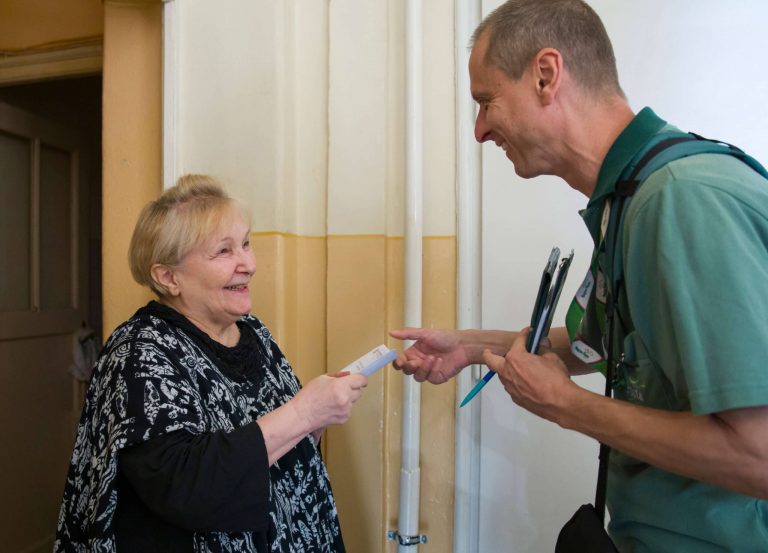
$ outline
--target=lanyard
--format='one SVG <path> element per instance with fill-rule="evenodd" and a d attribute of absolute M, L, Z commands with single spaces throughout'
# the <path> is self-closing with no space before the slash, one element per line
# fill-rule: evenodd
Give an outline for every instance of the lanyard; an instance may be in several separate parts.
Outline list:
<path fill-rule="evenodd" d="M 603 208 L 597 245 L 594 250 L 589 270 L 574 297 L 566 314 L 566 326 L 573 355 L 602 373 L 606 374 L 606 350 L 604 338 L 607 330 L 606 320 L 606 306 L 609 290 L 603 268 L 607 262 L 606 247 L 606 240 L 611 217 L 612 197 L 607 197 Z M 588 310 L 588 305 L 593 307 Z"/>

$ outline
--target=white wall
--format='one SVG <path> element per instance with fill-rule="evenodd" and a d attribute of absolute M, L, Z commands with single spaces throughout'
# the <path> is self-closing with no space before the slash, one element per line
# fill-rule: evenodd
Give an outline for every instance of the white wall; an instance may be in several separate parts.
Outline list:
<path fill-rule="evenodd" d="M 301 0 L 228 0 L 225 9 L 217 2 L 185 1 L 176 3 L 178 35 L 178 173 L 199 172 L 217 175 L 230 190 L 253 210 L 255 232 L 279 231 L 307 236 L 379 234 L 402 235 L 404 96 L 404 8 L 402 2 Z M 424 175 L 425 197 L 425 234 L 441 236 L 455 234 L 453 87 L 452 1 L 448 0 L 424 0 L 424 52 Z"/>
<path fill-rule="evenodd" d="M 764 57 L 768 49 L 768 37 L 763 28 L 768 16 L 768 4 L 761 0 L 720 1 L 716 0 L 648 0 L 641 2 L 594 1 L 589 2 L 602 18 L 614 45 L 621 83 L 635 112 L 649 104 L 661 117 L 682 128 L 738 144 L 763 162 L 768 164 L 768 138 L 764 131 L 768 118 L 768 79 Z M 496 378 L 482 393 L 481 508 L 480 551 L 484 553 L 539 553 L 553 550 L 557 531 L 581 503 L 593 501 L 597 462 L 597 442 L 540 420 L 513 405 Z M 527 324 L 541 271 L 552 245 L 575 250 L 575 258 L 554 324 L 561 327 L 570 299 L 586 271 L 593 246 L 577 212 L 587 201 L 558 178 L 542 177 L 527 182 L 517 177 L 503 153 L 492 144 L 483 146 L 483 328 L 519 329 Z M 595 376 L 579 377 L 578 382 L 602 394 L 603 379 Z M 502 2 L 484 2 L 484 15 Z"/>

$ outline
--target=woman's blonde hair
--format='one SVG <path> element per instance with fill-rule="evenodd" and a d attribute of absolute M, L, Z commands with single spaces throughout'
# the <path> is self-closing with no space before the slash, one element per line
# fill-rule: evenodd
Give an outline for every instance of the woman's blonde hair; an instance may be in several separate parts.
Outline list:
<path fill-rule="evenodd" d="M 207 240 L 227 216 L 240 215 L 248 223 L 249 215 L 241 204 L 226 194 L 220 183 L 213 177 L 206 175 L 191 174 L 180 177 L 174 186 L 143 208 L 134 229 L 129 248 L 129 262 L 132 275 L 135 281 L 150 288 L 161 297 L 168 292 L 152 278 L 151 269 L 155 265 L 177 266 L 190 251 Z"/>

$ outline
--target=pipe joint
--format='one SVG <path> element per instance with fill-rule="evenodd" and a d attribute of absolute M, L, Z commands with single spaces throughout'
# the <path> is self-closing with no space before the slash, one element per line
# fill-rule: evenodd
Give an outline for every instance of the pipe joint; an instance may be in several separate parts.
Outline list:
<path fill-rule="evenodd" d="M 426 544 L 428 540 L 427 535 L 423 534 L 410 536 L 405 536 L 400 534 L 396 531 L 387 531 L 387 541 L 397 541 L 399 546 L 416 546 L 422 544 Z"/>

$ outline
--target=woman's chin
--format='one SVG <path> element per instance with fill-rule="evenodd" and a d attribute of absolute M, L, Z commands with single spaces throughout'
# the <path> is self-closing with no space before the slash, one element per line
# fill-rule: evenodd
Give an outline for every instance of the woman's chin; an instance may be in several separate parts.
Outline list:
<path fill-rule="evenodd" d="M 241 291 L 228 291 L 226 299 L 226 310 L 230 313 L 239 313 L 241 316 L 250 313 L 252 305 L 250 297 L 249 290 L 246 289 Z"/>
<path fill-rule="evenodd" d="M 250 301 L 246 303 L 244 302 L 239 302 L 236 304 L 228 305 L 225 310 L 226 314 L 231 318 L 233 324 L 242 317 L 251 313 L 251 305 Z"/>

